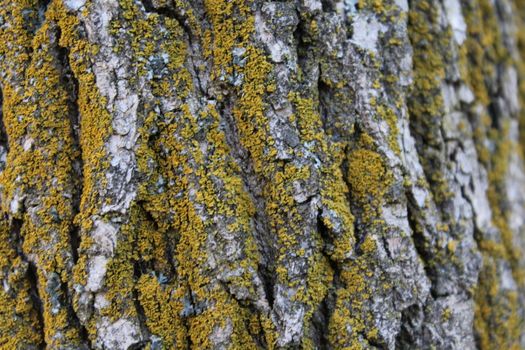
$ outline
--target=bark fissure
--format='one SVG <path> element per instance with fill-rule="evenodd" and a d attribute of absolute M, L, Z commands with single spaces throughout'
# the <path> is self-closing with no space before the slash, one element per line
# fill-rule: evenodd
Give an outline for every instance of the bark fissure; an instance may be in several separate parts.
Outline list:
<path fill-rule="evenodd" d="M 262 191 L 269 184 L 263 179 L 256 174 L 249 152 L 242 144 L 239 135 L 238 127 L 232 117 L 232 106 L 234 101 L 228 99 L 218 105 L 219 116 L 221 116 L 227 141 L 232 155 L 240 167 L 244 185 L 256 209 L 255 214 L 253 218 L 255 226 L 253 232 L 259 249 L 264 260 L 260 262 L 259 267 L 261 276 L 270 308 L 273 308 L 273 299 L 274 301 L 273 289 L 275 285 L 275 280 L 274 276 L 275 272 L 276 242 L 276 238 L 271 234 L 269 220 L 266 210 L 267 203 Z"/>
<path fill-rule="evenodd" d="M 5 127 L 4 123 L 3 106 L 4 101 L 3 100 L 3 95 L 0 83 L 0 173 L 5 169 L 7 156 L 9 151 L 9 142 L 7 133 Z"/>
<path fill-rule="evenodd" d="M 39 282 L 37 268 L 34 263 L 27 259 L 23 249 L 24 239 L 21 233 L 23 224 L 23 220 L 15 218 L 12 218 L 9 225 L 11 234 L 16 245 L 16 251 L 18 255 L 27 266 L 26 274 L 29 285 L 29 292 L 30 302 L 36 310 L 37 319 L 40 326 L 38 329 L 42 343 L 40 346 L 43 348 L 47 347 L 44 334 L 45 330 L 45 325 L 43 317 L 43 311 L 44 309 L 42 301 L 39 291 Z"/>

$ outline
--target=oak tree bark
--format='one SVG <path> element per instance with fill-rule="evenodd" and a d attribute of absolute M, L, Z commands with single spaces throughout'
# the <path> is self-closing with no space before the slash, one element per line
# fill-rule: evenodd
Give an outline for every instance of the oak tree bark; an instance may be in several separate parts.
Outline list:
<path fill-rule="evenodd" d="M 525 107 L 525 1 L 519 0 L 41 0 L 0 0 L 0 83 L 1 93 L 0 164 L 0 349 L 525 349 Z"/>

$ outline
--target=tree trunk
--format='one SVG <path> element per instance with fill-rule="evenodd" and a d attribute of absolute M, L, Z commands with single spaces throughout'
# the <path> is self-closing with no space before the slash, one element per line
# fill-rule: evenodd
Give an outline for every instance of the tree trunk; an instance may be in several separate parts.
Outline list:
<path fill-rule="evenodd" d="M 525 146 L 525 62 L 525 0 L 90 0 L 0 0 L 0 72 L 2 125 L 0 129 L 0 349 L 525 349 Z"/>

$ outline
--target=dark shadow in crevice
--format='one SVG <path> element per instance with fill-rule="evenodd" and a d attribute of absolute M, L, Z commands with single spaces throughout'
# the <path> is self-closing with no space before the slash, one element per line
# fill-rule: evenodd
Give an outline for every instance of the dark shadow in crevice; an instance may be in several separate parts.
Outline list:
<path fill-rule="evenodd" d="M 82 151 L 80 141 L 80 113 L 78 103 L 79 83 L 72 70 L 70 64 L 70 54 L 69 49 L 58 45 L 62 33 L 60 28 L 55 26 L 56 36 L 55 49 L 56 61 L 60 70 L 60 82 L 67 94 L 68 114 L 72 143 L 72 147 L 76 156 L 70 160 L 72 169 L 71 180 L 71 195 L 72 219 L 80 212 L 80 206 L 83 189 L 83 172 Z M 67 308 L 69 319 L 74 328 L 78 331 L 80 340 L 86 345 L 90 345 L 89 333 L 76 314 L 73 307 L 73 296 L 68 286 L 68 283 L 62 282 L 61 287 L 64 298 L 63 303 Z M 69 241 L 73 263 L 76 264 L 79 258 L 79 249 L 81 241 L 81 227 L 71 220 L 69 231 Z"/>
<path fill-rule="evenodd" d="M 329 345 L 330 343 L 328 338 L 329 332 L 329 326 L 330 320 L 335 309 L 336 297 L 336 293 L 339 288 L 344 288 L 341 284 L 341 266 L 331 258 L 327 250 L 327 246 L 333 246 L 333 239 L 328 228 L 324 223 L 321 216 L 321 211 L 319 211 L 317 218 L 317 231 L 321 237 L 322 241 L 324 242 L 324 246 L 321 252 L 330 266 L 333 272 L 333 278 L 332 283 L 329 287 L 326 295 L 312 315 L 312 323 L 313 327 L 312 332 L 314 343 L 319 345 L 321 349 L 330 349 Z"/>
<path fill-rule="evenodd" d="M 71 159 L 72 164 L 72 205 L 73 217 L 77 215 L 80 211 L 80 205 L 83 188 L 83 173 L 82 150 L 80 140 L 80 123 L 81 117 L 78 104 L 79 84 L 78 80 L 73 73 L 70 66 L 68 49 L 57 45 L 56 51 L 57 55 L 57 60 L 60 65 L 61 72 L 60 77 L 62 85 L 68 93 L 68 116 L 70 123 L 71 136 L 73 143 L 72 147 L 77 155 L 74 159 Z M 80 234 L 80 227 L 72 221 L 70 231 L 70 242 L 74 264 L 78 261 L 79 254 L 78 251 L 81 241 Z M 57 44 L 61 36 L 61 30 L 57 26 Z"/>
<path fill-rule="evenodd" d="M 36 5 L 35 9 L 37 12 L 37 21 L 34 23 L 35 25 L 34 29 L 33 34 L 35 34 L 45 21 L 45 15 L 49 5 L 51 2 L 51 0 L 38 0 L 37 7 Z M 30 23 L 29 21 L 26 23 Z"/>
<path fill-rule="evenodd" d="M 271 232 L 270 225 L 270 220 L 266 212 L 266 199 L 263 194 L 264 187 L 267 186 L 266 180 L 257 174 L 252 161 L 250 152 L 243 145 L 240 138 L 240 132 L 232 114 L 233 102 L 231 98 L 223 102 L 219 103 L 217 108 L 220 116 L 223 123 L 225 139 L 231 151 L 231 155 L 241 170 L 238 175 L 242 178 L 244 187 L 256 210 L 252 218 L 254 223 L 253 235 L 262 259 L 258 266 L 258 271 L 264 287 L 266 299 L 271 310 L 273 308 L 275 280 L 275 265 L 277 253 L 277 245 L 276 236 Z"/>
<path fill-rule="evenodd" d="M 0 88 L 0 174 L 4 170 L 6 165 L 7 155 L 9 151 L 8 137 L 3 120 L 3 93 Z"/>
<path fill-rule="evenodd" d="M 69 94 L 68 99 L 68 116 L 70 121 L 71 133 L 73 144 L 72 146 L 77 154 L 77 158 L 71 159 L 73 172 L 72 176 L 73 184 L 72 202 L 73 216 L 76 216 L 80 211 L 80 206 L 83 189 L 83 171 L 82 150 L 80 142 L 80 114 L 78 102 L 79 83 L 72 71 L 69 64 L 69 52 L 66 48 L 58 47 L 58 59 L 62 66 L 62 71 L 61 78 L 62 82 Z M 78 261 L 79 254 L 78 252 L 81 240 L 80 235 L 80 227 L 73 222 L 70 229 L 70 243 L 72 250 L 74 264 Z"/>
<path fill-rule="evenodd" d="M 137 288 L 132 288 L 133 301 L 134 305 L 137 312 L 137 317 L 139 322 L 139 326 L 142 334 L 145 339 L 150 339 L 151 335 L 147 326 L 147 318 L 143 307 L 140 302 Z M 133 263 L 133 276 L 135 283 L 139 280 L 143 273 L 139 260 Z M 143 349 L 147 346 L 147 341 L 146 341 L 131 345 L 130 349 Z"/>
<path fill-rule="evenodd" d="M 407 207 L 407 220 L 412 233 L 412 239 L 414 246 L 416 252 L 422 261 L 426 276 L 431 283 L 430 293 L 434 299 L 438 297 L 434 287 L 436 278 L 436 273 L 433 268 L 431 268 L 429 263 L 435 259 L 435 253 L 427 249 L 433 242 L 428 242 L 420 228 L 424 223 L 418 223 L 416 217 L 418 214 L 414 211 L 417 211 L 410 202 L 415 200 L 407 191 L 406 195 L 408 200 Z"/>
<path fill-rule="evenodd" d="M 336 1 L 334 0 L 321 0 L 323 13 L 324 12 L 326 13 L 331 12 L 335 12 L 336 10 Z"/>
<path fill-rule="evenodd" d="M 300 19 L 293 33 L 294 42 L 294 46 L 296 49 L 297 63 L 303 73 L 308 73 L 308 61 L 314 57 L 314 52 L 313 47 L 315 46 L 315 42 L 310 33 L 309 22 L 302 20 L 301 14 L 299 11 L 296 16 Z"/>
<path fill-rule="evenodd" d="M 36 315 L 38 320 L 40 336 L 43 342 L 40 348 L 44 349 L 48 346 L 45 342 L 44 323 L 43 316 L 44 308 L 39 291 L 38 273 L 37 268 L 33 262 L 29 261 L 22 248 L 24 241 L 22 234 L 23 220 L 14 218 L 10 219 L 10 228 L 11 236 L 15 244 L 16 253 L 27 265 L 26 275 L 29 286 L 29 296 L 33 307 L 36 312 Z"/>
<path fill-rule="evenodd" d="M 396 337 L 396 349 L 405 349 L 418 348 L 415 344 L 421 345 L 423 344 L 418 344 L 418 340 L 422 338 L 421 331 L 421 327 L 423 323 L 424 319 L 424 312 L 420 305 L 416 304 L 409 307 L 402 311 L 401 320 L 401 325 L 400 330 Z"/>
<path fill-rule="evenodd" d="M 165 17 L 175 19 L 186 33 L 190 42 L 190 46 L 193 39 L 196 37 L 191 28 L 189 24 L 189 19 L 186 13 L 190 8 L 183 10 L 179 9 L 176 4 L 169 5 L 165 6 L 155 6 L 152 0 L 141 0 L 142 3 L 146 11 L 151 13 L 155 13 Z M 189 4 L 186 5 L 189 7 Z"/>

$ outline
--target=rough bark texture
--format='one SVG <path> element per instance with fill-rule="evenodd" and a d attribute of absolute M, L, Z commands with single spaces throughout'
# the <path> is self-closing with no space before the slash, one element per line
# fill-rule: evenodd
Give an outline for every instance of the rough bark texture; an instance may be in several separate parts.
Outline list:
<path fill-rule="evenodd" d="M 0 75 L 2 124 L 0 128 L 0 349 L 525 349 L 525 168 L 522 153 L 525 137 L 525 67 L 520 52 L 525 53 L 525 1 L 519 0 L 73 0 L 0 0 Z"/>

